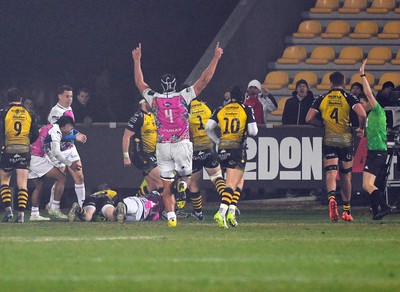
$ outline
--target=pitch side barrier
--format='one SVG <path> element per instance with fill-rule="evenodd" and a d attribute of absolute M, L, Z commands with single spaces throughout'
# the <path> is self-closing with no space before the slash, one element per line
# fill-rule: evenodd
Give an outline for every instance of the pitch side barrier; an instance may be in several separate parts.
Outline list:
<path fill-rule="evenodd" d="M 258 137 L 251 137 L 247 139 L 248 148 L 247 152 L 248 160 L 245 173 L 245 188 L 266 190 L 295 188 L 296 189 L 309 189 L 324 188 L 324 173 L 322 165 L 322 129 L 309 126 L 275 126 L 271 128 L 259 127 Z M 133 167 L 125 168 L 123 162 L 121 141 L 126 123 L 113 123 L 107 124 L 101 123 L 88 125 L 77 125 L 77 129 L 89 136 L 86 144 L 76 143 L 84 165 L 85 183 L 88 188 L 95 189 L 98 185 L 106 182 L 117 188 L 129 189 L 138 187 L 143 179 L 140 171 Z M 353 169 L 353 191 L 362 191 L 362 173 L 366 155 L 366 140 L 355 138 L 355 159 Z M 393 165 L 398 164 L 395 156 L 392 165 L 392 170 L 389 178 L 400 177 Z M 204 188 L 213 188 L 205 173 Z"/>

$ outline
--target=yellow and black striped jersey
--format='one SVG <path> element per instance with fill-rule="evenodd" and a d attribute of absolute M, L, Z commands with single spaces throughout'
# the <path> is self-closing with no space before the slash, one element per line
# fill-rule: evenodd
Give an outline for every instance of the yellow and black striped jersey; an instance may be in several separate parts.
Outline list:
<path fill-rule="evenodd" d="M 208 149 L 214 147 L 214 144 L 207 134 L 205 130 L 205 126 L 212 115 L 212 112 L 205 102 L 195 99 L 189 104 L 190 108 L 189 112 L 190 116 L 189 119 L 190 139 L 193 144 L 193 150 L 198 151 Z"/>
<path fill-rule="evenodd" d="M 353 106 L 359 103 L 358 99 L 353 95 L 341 89 L 333 89 L 322 95 L 315 100 L 312 107 L 320 113 L 323 120 L 325 130 L 323 144 L 328 146 L 341 147 L 347 147 L 352 145 L 353 139 L 350 123 L 350 111 L 352 110 Z"/>
<path fill-rule="evenodd" d="M 133 137 L 134 141 L 139 140 L 141 144 L 141 150 L 142 150 L 148 153 L 155 152 L 156 148 L 157 134 L 157 130 L 154 116 L 153 112 L 147 113 L 142 110 L 139 110 L 131 117 L 126 127 L 129 130 L 135 133 Z"/>
<path fill-rule="evenodd" d="M 35 122 L 29 110 L 25 108 L 22 104 L 11 104 L 3 109 L 0 114 L 0 119 L 2 134 L 4 141 L 3 143 L 5 147 L 4 151 L 7 153 L 25 153 L 30 151 L 30 139 L 32 135 L 33 126 Z"/>
<path fill-rule="evenodd" d="M 247 133 L 247 124 L 255 122 L 255 119 L 253 110 L 251 107 L 235 102 L 231 102 L 223 106 L 218 108 L 213 114 L 211 118 L 219 124 L 220 129 L 221 133 L 220 142 L 218 149 L 233 149 L 242 148 L 245 146 Z"/>

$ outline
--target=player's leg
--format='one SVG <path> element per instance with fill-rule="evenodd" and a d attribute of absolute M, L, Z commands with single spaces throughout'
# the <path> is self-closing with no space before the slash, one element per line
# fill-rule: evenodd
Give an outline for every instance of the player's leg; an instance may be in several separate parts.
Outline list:
<path fill-rule="evenodd" d="M 85 199 L 86 194 L 84 180 L 83 167 L 82 162 L 75 146 L 74 146 L 65 154 L 69 155 L 65 157 L 70 161 L 73 162 L 77 162 L 77 164 L 81 166 L 80 170 L 73 170 L 69 168 L 68 169 L 70 173 L 73 178 L 75 185 L 74 183 L 75 192 L 77 196 L 78 203 L 82 206 Z"/>
<path fill-rule="evenodd" d="M 53 167 L 46 173 L 46 177 L 48 177 L 55 180 L 53 187 L 54 196 L 53 199 L 49 205 L 48 212 L 53 218 L 57 219 L 64 220 L 68 219 L 68 216 L 62 213 L 60 207 L 61 198 L 62 198 L 64 192 L 66 181 L 66 174 L 62 172 L 62 171 L 55 167 Z"/>
<path fill-rule="evenodd" d="M 27 168 L 18 168 L 16 169 L 16 173 L 18 192 L 18 216 L 16 222 L 21 223 L 25 222 L 24 221 L 24 213 L 27 206 L 28 200 L 28 196 L 29 196 L 27 187 L 28 175 L 29 172 Z"/>
<path fill-rule="evenodd" d="M 12 202 L 12 194 L 9 185 L 11 177 L 11 171 L 5 171 L 4 169 L 0 169 L 0 173 L 1 183 L 0 191 L 4 208 L 5 208 L 5 214 L 2 221 L 5 222 L 10 222 L 13 217 L 13 213 L 11 204 Z"/>
<path fill-rule="evenodd" d="M 338 163 L 339 159 L 338 158 L 337 147 L 323 146 L 322 150 L 324 158 L 323 161 L 324 168 L 326 175 L 325 181 L 326 185 L 326 189 L 329 203 L 329 216 L 332 222 L 337 222 L 339 218 L 336 199 L 335 197 L 336 191 L 336 180 L 338 172 Z"/>
<path fill-rule="evenodd" d="M 176 187 L 176 200 L 178 203 L 178 207 L 182 209 L 185 205 L 187 194 L 186 195 L 187 190 L 190 186 L 192 170 L 193 148 L 193 144 L 188 140 L 184 140 L 172 144 L 171 147 L 172 158 L 175 164 L 175 171 L 178 177 Z"/>
<path fill-rule="evenodd" d="M 343 213 L 341 218 L 345 221 L 353 221 L 353 218 L 351 214 L 351 202 L 352 182 L 351 184 L 352 172 L 353 160 L 349 161 L 340 161 L 339 164 L 339 174 L 341 182 L 341 195 L 343 203 Z"/>
<path fill-rule="evenodd" d="M 244 169 L 240 167 L 234 168 L 227 168 L 226 173 L 227 171 L 227 180 L 226 182 L 227 186 L 225 190 L 228 190 L 229 192 L 230 201 L 228 205 L 228 210 L 221 210 L 221 205 L 219 211 L 223 217 L 225 211 L 227 223 L 233 227 L 237 227 L 236 215 L 237 205 L 240 195 L 241 189 L 239 186 L 243 187 L 244 183 Z M 226 195 L 224 190 L 223 196 Z M 227 203 L 229 200 L 226 200 Z"/>
<path fill-rule="evenodd" d="M 190 187 L 189 186 L 188 198 L 190 199 L 193 209 L 192 216 L 200 221 L 204 221 L 204 216 L 202 210 L 203 207 L 202 202 L 202 196 L 200 190 L 200 185 L 202 177 L 202 170 L 192 173 Z"/>
<path fill-rule="evenodd" d="M 177 223 L 175 209 L 175 203 L 176 203 L 172 188 L 175 177 L 175 163 L 170 155 L 171 151 L 171 143 L 158 143 L 156 147 L 156 153 L 159 170 L 163 185 L 163 201 L 165 210 L 167 213 L 168 226 L 175 227 Z"/>

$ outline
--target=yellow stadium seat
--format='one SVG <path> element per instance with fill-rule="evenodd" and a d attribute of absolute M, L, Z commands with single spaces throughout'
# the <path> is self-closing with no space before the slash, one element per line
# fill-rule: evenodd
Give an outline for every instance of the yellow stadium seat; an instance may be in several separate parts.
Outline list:
<path fill-rule="evenodd" d="M 329 77 L 332 72 L 328 72 L 326 73 L 325 73 L 320 84 L 319 84 L 315 87 L 319 90 L 330 90 L 331 88 L 330 81 Z"/>
<path fill-rule="evenodd" d="M 307 20 L 300 23 L 297 33 L 293 33 L 293 37 L 296 38 L 313 38 L 319 35 L 320 35 L 321 31 L 322 31 L 322 27 L 321 23 L 317 20 Z"/>
<path fill-rule="evenodd" d="M 307 56 L 307 52 L 305 48 L 301 46 L 290 46 L 285 49 L 282 58 L 277 59 L 277 63 L 282 64 L 298 64 L 303 61 Z"/>
<path fill-rule="evenodd" d="M 387 13 L 395 8 L 396 4 L 396 1 L 394 0 L 373 0 L 372 4 L 371 4 L 370 8 L 367 8 L 366 11 L 369 14 L 383 14 Z"/>
<path fill-rule="evenodd" d="M 275 111 L 271 112 L 272 115 L 277 116 L 281 116 L 283 113 L 283 109 L 284 111 L 285 104 L 288 98 L 289 97 L 281 97 L 278 101 L 277 105 L 277 109 Z"/>
<path fill-rule="evenodd" d="M 359 72 L 355 73 L 354 73 L 351 78 L 349 83 L 344 87 L 348 90 L 352 89 L 351 88 L 351 85 L 356 82 L 362 83 L 361 77 Z M 373 74 L 369 72 L 365 72 L 367 80 L 371 87 L 375 84 L 375 78 Z"/>
<path fill-rule="evenodd" d="M 386 47 L 376 46 L 378 47 L 374 47 L 368 52 L 367 59 L 367 64 L 370 65 L 383 65 L 388 62 L 392 61 L 392 52 L 390 48 Z"/>
<path fill-rule="evenodd" d="M 337 10 L 339 6 L 339 0 L 317 0 L 315 6 L 312 8 L 310 10 L 311 13 L 320 14 L 328 14 L 332 12 Z"/>
<path fill-rule="evenodd" d="M 317 76 L 315 72 L 305 71 L 300 71 L 294 76 L 293 83 L 289 84 L 288 87 L 291 90 L 295 90 L 296 88 L 296 84 L 298 80 L 303 79 L 307 81 L 309 88 L 312 88 L 316 86 L 318 81 L 318 80 Z"/>
<path fill-rule="evenodd" d="M 343 6 L 337 10 L 339 11 L 337 12 L 344 14 L 357 14 L 366 9 L 366 8 L 368 4 L 367 0 L 344 0 Z"/>
<path fill-rule="evenodd" d="M 379 30 L 378 24 L 374 21 L 370 20 L 365 20 L 367 21 L 361 21 L 357 23 L 354 29 L 353 33 L 349 33 L 349 37 L 353 39 L 368 39 L 372 37 L 376 36 Z"/>
<path fill-rule="evenodd" d="M 334 47 L 326 46 L 319 46 L 315 48 L 314 48 L 311 54 L 310 58 L 309 58 L 304 61 L 308 64 L 326 65 L 327 64 L 335 59 L 335 52 L 333 48 Z"/>
<path fill-rule="evenodd" d="M 281 71 L 272 71 L 267 74 L 264 81 L 263 86 L 271 90 L 276 90 L 281 89 L 285 87 L 286 88 L 289 82 L 289 77 L 287 72 Z"/>
<path fill-rule="evenodd" d="M 390 81 L 394 83 L 395 87 L 399 85 L 400 85 L 400 73 L 390 72 L 386 73 L 384 73 L 379 80 L 379 82 L 378 84 L 374 86 L 374 90 L 381 90 L 382 88 L 382 86 L 385 82 Z"/>
<path fill-rule="evenodd" d="M 378 34 L 378 38 L 383 39 L 396 39 L 400 38 L 400 21 L 389 21 L 384 25 L 382 33 Z"/>
<path fill-rule="evenodd" d="M 350 33 L 350 25 L 348 21 L 340 20 L 335 20 L 333 21 L 332 21 L 328 24 L 326 29 L 325 32 L 320 35 L 322 39 L 323 38 L 336 39 L 340 39 L 346 36 Z"/>
<path fill-rule="evenodd" d="M 361 47 L 353 46 L 349 46 L 345 47 L 341 50 L 338 58 L 334 60 L 334 63 L 340 65 L 353 65 L 359 62 L 363 59 L 364 56 L 363 51 Z"/>
<path fill-rule="evenodd" d="M 400 65 L 400 50 L 398 50 L 396 57 L 397 58 L 392 59 L 391 62 L 393 65 Z"/>

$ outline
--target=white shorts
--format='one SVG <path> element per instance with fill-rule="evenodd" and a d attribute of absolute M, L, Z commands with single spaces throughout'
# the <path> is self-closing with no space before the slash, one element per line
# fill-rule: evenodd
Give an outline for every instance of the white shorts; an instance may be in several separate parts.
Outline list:
<path fill-rule="evenodd" d="M 75 145 L 72 145 L 72 147 L 62 151 L 62 153 L 66 159 L 67 159 L 71 162 L 74 162 L 80 160 L 80 157 Z M 54 158 L 49 158 L 52 164 L 58 168 L 60 167 L 64 167 L 65 165 L 56 159 Z"/>
<path fill-rule="evenodd" d="M 127 208 L 125 221 L 131 222 L 134 221 L 139 221 L 143 220 L 144 208 L 143 202 L 137 197 L 133 196 L 132 196 L 122 199 L 125 204 Z"/>
<path fill-rule="evenodd" d="M 28 179 L 32 179 L 39 178 L 47 174 L 54 166 L 46 157 L 41 157 L 32 155 L 29 167 Z"/>
<path fill-rule="evenodd" d="M 186 176 L 191 175 L 192 171 L 192 167 L 193 145 L 189 140 L 184 140 L 174 143 L 157 143 L 156 149 L 156 153 L 157 161 L 160 173 L 162 179 L 173 179 L 175 176 L 175 172 L 179 176 Z"/>

